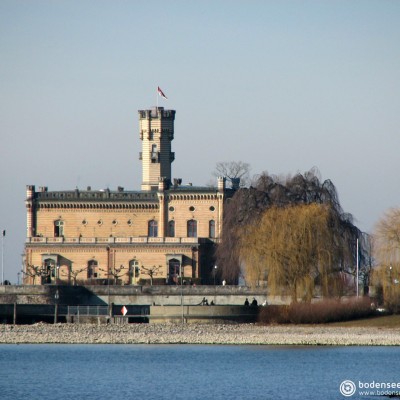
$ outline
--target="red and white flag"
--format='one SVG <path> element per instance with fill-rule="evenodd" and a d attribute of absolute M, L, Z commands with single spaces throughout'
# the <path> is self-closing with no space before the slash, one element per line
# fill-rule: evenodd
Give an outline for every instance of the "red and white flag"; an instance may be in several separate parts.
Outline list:
<path fill-rule="evenodd" d="M 162 88 L 158 87 L 158 93 L 162 98 L 167 99 L 168 99 L 164 93 L 161 89 Z"/>

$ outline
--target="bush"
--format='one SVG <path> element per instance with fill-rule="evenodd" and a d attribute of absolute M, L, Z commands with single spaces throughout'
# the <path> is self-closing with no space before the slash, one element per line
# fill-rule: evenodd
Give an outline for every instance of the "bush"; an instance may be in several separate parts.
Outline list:
<path fill-rule="evenodd" d="M 289 306 L 268 306 L 261 309 L 259 315 L 259 322 L 269 324 L 273 323 L 282 324 L 288 323 L 299 324 L 314 324 L 345 321 L 350 320 L 367 317 L 373 315 L 374 311 L 371 307 L 371 303 L 369 298 L 363 298 L 344 301 L 336 300 L 324 300 L 313 303 L 293 303 Z"/>
<path fill-rule="evenodd" d="M 266 324 L 282 324 L 289 323 L 288 312 L 290 306 L 282 305 L 284 306 L 276 305 L 268 305 L 259 309 L 259 314 L 258 318 L 259 322 Z"/>

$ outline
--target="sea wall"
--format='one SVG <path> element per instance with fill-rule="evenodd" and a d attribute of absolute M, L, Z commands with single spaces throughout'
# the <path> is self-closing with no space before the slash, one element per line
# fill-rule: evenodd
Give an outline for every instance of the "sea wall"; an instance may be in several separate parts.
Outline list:
<path fill-rule="evenodd" d="M 56 322 L 106 324 L 113 323 L 117 324 L 140 323 L 163 323 L 168 322 L 199 323 L 223 323 L 229 321 L 253 323 L 257 321 L 260 307 L 229 305 L 197 305 L 193 306 L 184 304 L 177 306 L 118 305 L 106 306 L 73 306 L 53 304 L 0 304 L 0 323 L 7 324 L 31 324 L 37 322 L 58 323 Z"/>
<path fill-rule="evenodd" d="M 137 305 L 179 305 L 183 302 L 187 305 L 195 305 L 200 303 L 205 297 L 210 304 L 212 300 L 217 305 L 243 305 L 247 297 L 251 301 L 254 296 L 260 305 L 266 301 L 270 304 L 287 304 L 290 300 L 286 297 L 275 297 L 269 296 L 265 288 L 251 288 L 240 286 L 192 286 L 188 285 L 178 286 L 96 286 L 32 285 L 13 285 L 9 286 L 0 286 L 0 304 L 54 304 L 57 292 L 59 304 L 84 305 L 128 304 Z"/>

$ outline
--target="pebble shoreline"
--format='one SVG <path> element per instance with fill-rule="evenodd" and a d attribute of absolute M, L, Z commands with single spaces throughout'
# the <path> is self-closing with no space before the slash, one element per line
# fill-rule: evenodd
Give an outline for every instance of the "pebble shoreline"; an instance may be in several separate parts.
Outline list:
<path fill-rule="evenodd" d="M 5 344 L 129 344 L 215 344 L 238 345 L 316 345 L 339 346 L 400 346 L 400 329 L 386 328 L 348 328 L 310 325 L 306 326 L 280 325 L 268 326 L 252 324 L 139 324 L 113 325 L 69 324 L 51 324 L 40 323 L 32 325 L 6 325 L 0 326 L 0 343 Z"/>

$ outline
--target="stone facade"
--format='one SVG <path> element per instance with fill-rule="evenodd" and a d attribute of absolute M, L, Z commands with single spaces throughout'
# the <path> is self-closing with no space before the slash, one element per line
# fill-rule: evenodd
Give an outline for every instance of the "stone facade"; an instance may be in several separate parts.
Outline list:
<path fill-rule="evenodd" d="M 27 186 L 26 199 L 27 221 L 27 236 L 25 248 L 24 284 L 32 284 L 81 282 L 104 285 L 109 280 L 124 284 L 135 284 L 152 278 L 154 282 L 176 284 L 181 273 L 184 280 L 203 283 L 210 281 L 214 263 L 213 254 L 221 234 L 224 202 L 232 195 L 232 190 L 225 188 L 225 178 L 219 178 L 216 188 L 181 185 L 181 179 L 171 180 L 171 164 L 175 157 L 171 150 L 171 142 L 174 136 L 175 111 L 158 107 L 153 110 L 139 110 L 139 131 L 142 144 L 142 182 L 141 191 L 127 191 L 120 187 L 115 191 L 107 190 L 93 190 L 49 191 L 46 186 L 36 190 L 34 185 Z"/>

